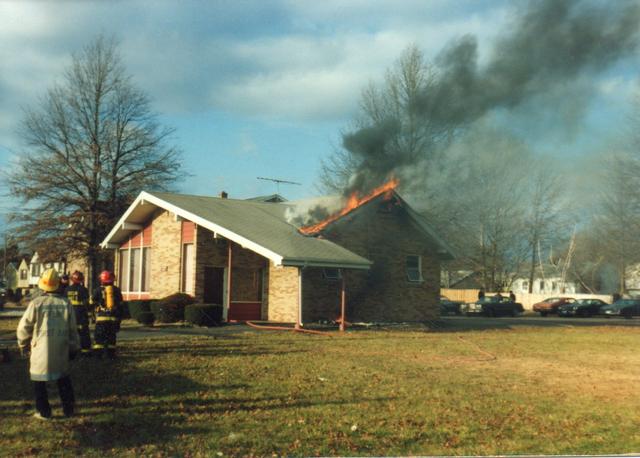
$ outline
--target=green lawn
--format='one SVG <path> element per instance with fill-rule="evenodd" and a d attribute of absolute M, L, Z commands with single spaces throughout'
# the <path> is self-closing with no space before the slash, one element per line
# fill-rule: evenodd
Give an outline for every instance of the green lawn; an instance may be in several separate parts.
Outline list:
<path fill-rule="evenodd" d="M 612 326 L 499 329 L 471 331 L 383 330 L 353 331 L 335 338 L 264 332 L 202 337 L 172 337 L 123 342 L 120 359 L 114 362 L 78 361 L 72 371 L 80 414 L 72 420 L 56 420 L 46 423 L 28 417 L 33 407 L 25 360 L 0 365 L 0 450 L 7 455 L 64 453 L 100 456 L 107 455 L 269 456 L 274 455 L 349 455 L 598 454 L 640 452 L 640 332 L 637 328 Z M 10 330 L 18 321 L 2 320 L 0 330 Z"/>

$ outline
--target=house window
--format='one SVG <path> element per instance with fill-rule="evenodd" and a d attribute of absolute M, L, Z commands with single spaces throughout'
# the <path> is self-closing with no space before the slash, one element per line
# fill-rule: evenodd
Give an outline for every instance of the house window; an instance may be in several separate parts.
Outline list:
<path fill-rule="evenodd" d="M 140 248 L 135 248 L 130 250 L 130 254 L 129 281 L 128 285 L 129 287 L 129 291 L 140 291 L 140 271 L 141 267 Z"/>
<path fill-rule="evenodd" d="M 21 269 L 20 272 L 20 280 L 27 280 L 27 276 L 28 272 L 27 269 Z"/>
<path fill-rule="evenodd" d="M 119 276 L 119 283 L 122 291 L 129 292 L 148 292 L 149 288 L 150 270 L 150 248 L 134 248 L 120 251 Z"/>
<path fill-rule="evenodd" d="M 413 282 L 419 282 L 423 281 L 421 270 L 421 257 L 418 255 L 407 255 L 406 258 L 406 267 L 407 277 L 408 281 Z"/>
<path fill-rule="evenodd" d="M 540 292 L 543 292 L 545 289 L 545 283 L 542 279 L 539 284 L 540 285 L 539 288 Z"/>
<path fill-rule="evenodd" d="M 330 280 L 338 280 L 342 278 L 341 274 L 341 270 L 336 268 L 324 268 L 323 271 L 323 275 L 325 279 Z"/>
<path fill-rule="evenodd" d="M 194 254 L 194 247 L 193 243 L 183 244 L 182 274 L 182 292 L 192 295 L 194 295 L 194 291 L 193 288 L 194 284 L 193 280 L 194 276 L 195 259 Z"/>
<path fill-rule="evenodd" d="M 526 280 L 522 282 L 522 288 L 524 291 L 528 291 L 529 287 L 529 282 L 530 281 Z"/>
<path fill-rule="evenodd" d="M 557 289 L 557 282 L 553 281 L 555 282 L 552 282 L 552 286 L 551 287 L 552 291 L 556 291 Z"/>
<path fill-rule="evenodd" d="M 129 250 L 120 250 L 119 275 L 119 284 L 122 291 L 129 291 Z"/>
<path fill-rule="evenodd" d="M 142 260 L 141 291 L 149 292 L 150 283 L 150 270 L 151 272 L 150 264 L 150 260 L 151 248 L 143 248 L 142 255 Z"/>
<path fill-rule="evenodd" d="M 38 264 L 33 264 L 31 267 L 31 276 L 34 277 L 39 277 L 40 275 L 40 265 Z"/>

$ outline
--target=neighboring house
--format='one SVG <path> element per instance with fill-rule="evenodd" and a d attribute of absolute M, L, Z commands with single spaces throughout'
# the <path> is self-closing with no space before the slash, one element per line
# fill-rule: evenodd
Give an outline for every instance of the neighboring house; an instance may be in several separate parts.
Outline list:
<path fill-rule="evenodd" d="M 462 271 L 444 271 L 442 277 L 442 286 L 446 288 L 455 289 L 482 289 L 482 276 L 480 272 L 465 270 Z"/>
<path fill-rule="evenodd" d="M 632 296 L 636 296 L 640 295 L 640 263 L 639 263 L 628 266 L 625 270 L 625 286 L 628 294 Z"/>
<path fill-rule="evenodd" d="M 537 268 L 534 276 L 532 293 L 537 294 L 562 295 L 579 294 L 584 292 L 578 282 L 573 279 L 567 274 L 563 282 L 561 269 L 551 264 L 547 264 Z M 528 275 L 519 275 L 514 280 L 510 289 L 516 294 L 529 292 L 529 286 L 530 280 Z"/>
<path fill-rule="evenodd" d="M 30 285 L 30 269 L 29 265 L 24 257 L 20 263 L 17 270 L 17 288 L 23 290 L 29 289 Z"/>
<path fill-rule="evenodd" d="M 333 320 L 340 316 L 341 295 L 346 297 L 347 320 L 374 322 L 420 321 L 437 318 L 441 259 L 452 259 L 451 251 L 419 215 L 395 193 L 380 195 L 333 222 L 314 236 L 304 235 L 284 217 L 291 203 L 272 203 L 175 194 L 141 192 L 102 243 L 103 248 L 115 249 L 116 279 L 126 299 L 162 297 L 180 291 L 193 295 L 199 302 L 223 304 L 224 318 L 231 320 L 263 320 L 299 323 L 320 320 Z"/>
<path fill-rule="evenodd" d="M 14 291 L 15 291 L 17 287 L 18 279 L 17 269 L 13 263 L 8 263 L 5 268 L 4 277 L 5 287 Z"/>
<path fill-rule="evenodd" d="M 66 260 L 50 260 L 41 258 L 37 251 L 35 252 L 29 263 L 29 273 L 30 271 L 29 286 L 32 287 L 37 286 L 40 276 L 45 269 L 53 268 L 61 274 L 67 273 L 67 264 Z"/>
<path fill-rule="evenodd" d="M 246 200 L 249 201 L 262 202 L 275 203 L 280 203 L 287 202 L 287 199 L 282 196 L 278 194 L 271 194 L 273 195 L 259 196 L 252 198 Z"/>

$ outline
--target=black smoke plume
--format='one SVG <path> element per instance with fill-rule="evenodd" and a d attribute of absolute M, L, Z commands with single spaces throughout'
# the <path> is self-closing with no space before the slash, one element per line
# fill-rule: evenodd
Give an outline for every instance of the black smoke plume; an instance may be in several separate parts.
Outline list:
<path fill-rule="evenodd" d="M 475 37 L 464 36 L 448 44 L 436 59 L 437 77 L 425 92 L 419 95 L 411 108 L 418 117 L 436 127 L 436 131 L 454 132 L 464 128 L 494 109 L 513 109 L 527 101 L 565 85 L 570 85 L 581 76 L 594 76 L 605 71 L 620 60 L 638 52 L 640 32 L 640 3 L 633 1 L 592 2 L 575 0 L 530 1 L 525 10 L 515 15 L 508 29 L 495 43 L 486 64 L 481 66 L 478 61 L 478 47 Z M 343 139 L 343 147 L 358 158 L 360 166 L 349 184 L 345 194 L 357 191 L 365 192 L 389 178 L 391 174 L 402 175 L 402 168 L 415 167 L 416 157 L 393 150 L 390 139 L 399 133 L 400 121 L 392 119 L 387 120 L 346 135 Z M 559 104 L 570 102 L 559 100 Z"/>

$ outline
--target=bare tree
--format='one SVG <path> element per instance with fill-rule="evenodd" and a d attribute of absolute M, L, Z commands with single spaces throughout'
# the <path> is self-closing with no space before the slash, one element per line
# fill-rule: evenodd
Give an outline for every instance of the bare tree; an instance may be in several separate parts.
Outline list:
<path fill-rule="evenodd" d="M 525 214 L 528 181 L 526 171 L 530 169 L 531 158 L 529 152 L 522 143 L 482 125 L 469 131 L 448 153 L 448 164 L 445 170 L 453 171 L 457 178 L 448 180 L 441 188 L 435 207 L 431 206 L 426 210 L 429 220 L 435 222 L 442 233 L 447 234 L 449 240 L 461 256 L 462 264 L 479 273 L 484 289 L 497 290 L 509 287 L 518 274 L 527 252 L 526 240 L 523 236 L 526 227 Z"/>
<path fill-rule="evenodd" d="M 407 48 L 393 67 L 387 70 L 383 85 L 378 85 L 371 82 L 362 92 L 358 113 L 350 129 L 343 133 L 343 146 L 336 149 L 327 159 L 322 161 L 319 184 L 320 190 L 332 192 L 341 192 L 348 188 L 357 171 L 364 168 L 369 172 L 392 170 L 403 164 L 414 164 L 426 161 L 431 162 L 435 161 L 439 146 L 451 136 L 448 127 L 435 122 L 415 108 L 421 97 L 430 90 L 431 85 L 435 83 L 435 76 L 428 66 L 422 52 L 415 45 Z M 358 149 L 367 147 L 367 139 L 372 146 L 364 155 Z M 376 162 L 375 164 L 363 165 L 364 161 Z M 373 177 L 379 179 L 385 177 Z"/>
<path fill-rule="evenodd" d="M 607 241 L 605 249 L 607 256 L 614 266 L 618 276 L 618 292 L 625 293 L 626 289 L 625 277 L 627 268 L 630 264 L 639 260 L 637 252 L 640 247 L 640 177 L 640 157 L 628 154 L 620 153 L 608 157 L 603 164 L 603 173 L 602 177 L 604 181 L 599 201 L 598 212 L 594 221 L 595 226 L 603 240 Z"/>
<path fill-rule="evenodd" d="M 535 161 L 532 165 L 528 177 L 530 187 L 528 191 L 529 199 L 527 212 L 525 216 L 526 223 L 525 228 L 531 261 L 529 272 L 529 293 L 533 292 L 533 285 L 537 266 L 540 261 L 538 257 L 540 250 L 540 244 L 544 242 L 554 242 L 567 228 L 567 220 L 561 200 L 563 193 L 563 182 L 557 170 L 549 158 Z"/>
<path fill-rule="evenodd" d="M 160 125 L 145 93 L 136 87 L 126 73 L 114 41 L 100 37 L 75 56 L 62 82 L 49 90 L 36 107 L 27 110 L 20 131 L 27 147 L 19 156 L 13 171 L 7 178 L 11 194 L 23 204 L 23 210 L 13 214 L 11 220 L 17 224 L 17 235 L 31 246 L 54 252 L 56 256 L 80 256 L 86 258 L 91 274 L 94 278 L 101 264 L 100 242 L 137 193 L 143 189 L 168 189 L 176 179 L 182 176 L 179 151 L 168 143 L 173 130 Z"/>

